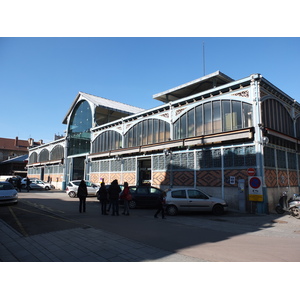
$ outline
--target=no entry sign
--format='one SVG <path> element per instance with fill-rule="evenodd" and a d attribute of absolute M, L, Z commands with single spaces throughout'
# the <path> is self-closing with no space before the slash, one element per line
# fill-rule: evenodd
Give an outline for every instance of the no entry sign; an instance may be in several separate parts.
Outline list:
<path fill-rule="evenodd" d="M 256 172 L 254 168 L 250 168 L 247 170 L 248 176 L 254 176 Z"/>

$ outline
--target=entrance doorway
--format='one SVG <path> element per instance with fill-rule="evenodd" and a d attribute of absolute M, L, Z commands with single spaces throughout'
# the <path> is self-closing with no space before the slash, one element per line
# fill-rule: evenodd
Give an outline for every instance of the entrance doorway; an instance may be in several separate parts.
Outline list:
<path fill-rule="evenodd" d="M 72 180 L 77 180 L 84 179 L 84 173 L 85 157 L 74 157 L 73 160 L 73 165 L 72 176 Z"/>
<path fill-rule="evenodd" d="M 144 159 L 139 159 L 138 162 L 138 185 L 151 185 L 151 180 L 152 176 L 151 169 L 151 158 L 146 158 Z"/>

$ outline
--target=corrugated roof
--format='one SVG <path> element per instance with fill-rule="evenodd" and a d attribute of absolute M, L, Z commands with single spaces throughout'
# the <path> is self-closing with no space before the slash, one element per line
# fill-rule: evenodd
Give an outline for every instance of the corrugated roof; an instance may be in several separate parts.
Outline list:
<path fill-rule="evenodd" d="M 166 103 L 173 101 L 199 93 L 209 89 L 217 87 L 225 84 L 234 81 L 234 80 L 220 71 L 215 72 L 207 75 L 197 79 L 181 85 L 170 89 L 164 92 L 153 95 L 153 99 L 159 100 Z"/>

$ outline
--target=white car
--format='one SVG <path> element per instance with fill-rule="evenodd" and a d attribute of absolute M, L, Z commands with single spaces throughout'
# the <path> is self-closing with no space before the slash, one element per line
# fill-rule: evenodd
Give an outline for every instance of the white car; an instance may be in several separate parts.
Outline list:
<path fill-rule="evenodd" d="M 66 188 L 66 193 L 72 198 L 73 198 L 77 197 L 77 193 L 79 185 L 81 181 L 82 180 L 75 180 L 69 182 Z M 89 181 L 85 181 L 87 186 L 88 197 L 89 196 L 96 196 L 100 186 L 97 185 Z"/>
<path fill-rule="evenodd" d="M 179 212 L 204 211 L 209 211 L 216 215 L 220 215 L 224 213 L 228 208 L 228 204 L 223 200 L 219 198 L 213 197 L 205 193 L 199 189 L 191 188 L 179 188 L 175 189 L 171 189 L 166 192 L 166 211 L 168 215 L 175 215 Z"/>
<path fill-rule="evenodd" d="M 15 188 L 11 183 L 1 181 L 0 184 L 0 204 L 18 203 L 18 193 Z"/>
<path fill-rule="evenodd" d="M 30 189 L 42 189 L 49 190 L 54 188 L 54 186 L 49 183 L 46 182 L 35 178 L 29 178 L 30 182 Z M 22 188 L 25 189 L 26 187 L 27 180 L 25 177 L 22 181 Z"/>

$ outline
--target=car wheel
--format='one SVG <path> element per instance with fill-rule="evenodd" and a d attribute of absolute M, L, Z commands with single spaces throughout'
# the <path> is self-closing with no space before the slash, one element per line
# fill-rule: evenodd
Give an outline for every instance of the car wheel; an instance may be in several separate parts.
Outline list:
<path fill-rule="evenodd" d="M 74 191 L 70 191 L 72 192 L 69 192 L 68 196 L 69 194 L 69 197 L 74 198 L 76 197 L 76 193 Z"/>
<path fill-rule="evenodd" d="M 172 205 L 171 205 L 167 207 L 166 210 L 167 214 L 171 216 L 173 216 L 177 214 L 178 212 L 178 210 L 176 206 Z"/>
<path fill-rule="evenodd" d="M 47 186 L 46 185 L 45 190 L 49 190 L 51 189 Z"/>
<path fill-rule="evenodd" d="M 222 205 L 216 204 L 218 205 L 214 205 L 212 211 L 214 215 L 222 215 L 224 212 L 224 207 Z"/>
<path fill-rule="evenodd" d="M 129 203 L 129 208 L 131 209 L 135 209 L 137 205 L 136 206 L 136 201 L 134 200 L 130 200 Z"/>

